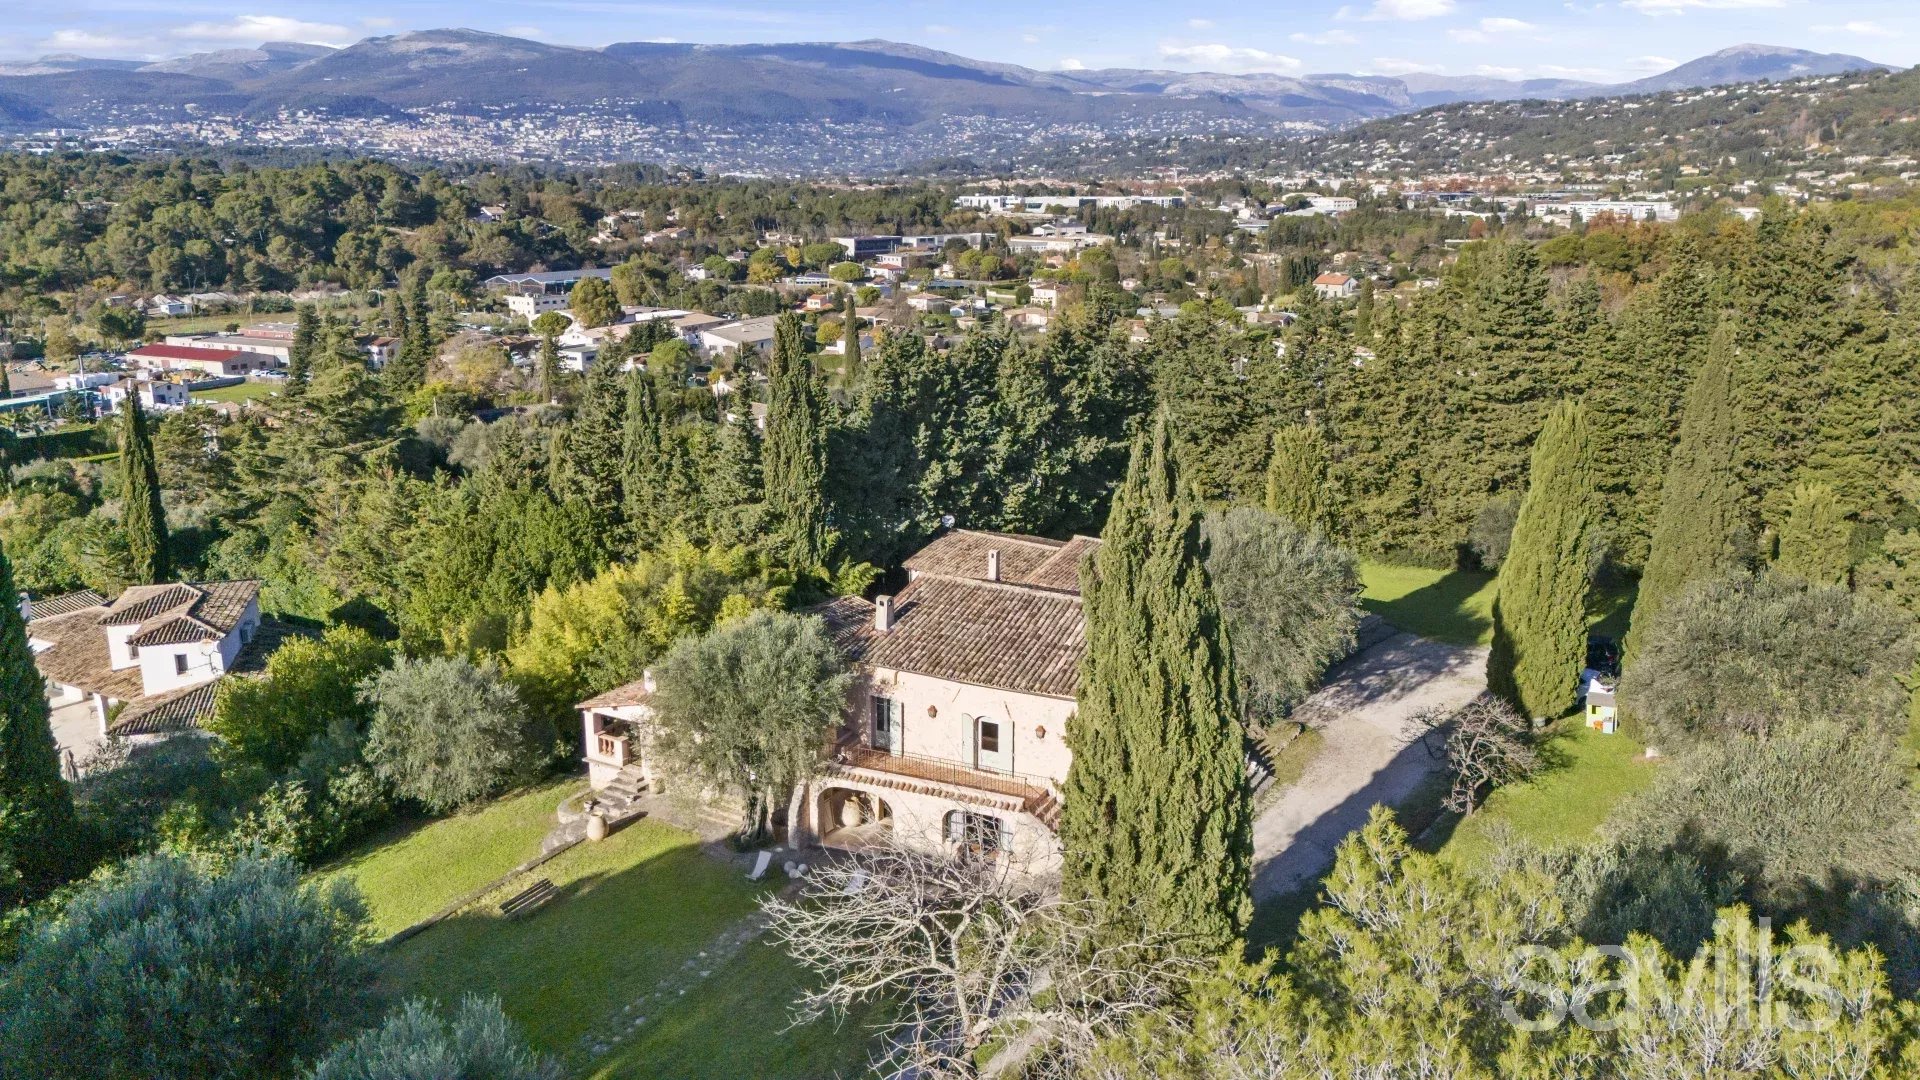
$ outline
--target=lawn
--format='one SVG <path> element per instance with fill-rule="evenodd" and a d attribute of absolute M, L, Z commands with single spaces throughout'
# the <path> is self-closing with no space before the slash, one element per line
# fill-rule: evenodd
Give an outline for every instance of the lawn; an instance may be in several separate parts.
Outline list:
<path fill-rule="evenodd" d="M 1490 638 L 1495 576 L 1481 571 L 1444 570 L 1361 561 L 1362 605 L 1399 629 L 1444 642 L 1463 645 L 1485 644 Z"/>
<path fill-rule="evenodd" d="M 592 1080 L 616 1080 L 639 1077 L 671 1077 L 681 1080 L 859 1077 L 868 1075 L 864 1018 L 853 1015 L 838 1025 L 826 1021 L 789 1029 L 786 1018 L 773 1012 L 769 1003 L 792 1001 L 804 984 L 805 973 L 774 945 L 755 941 L 705 982 L 698 995 L 689 995 L 649 1022 L 635 1039 L 616 1050 L 587 1075 Z"/>
<path fill-rule="evenodd" d="M 436 912 L 463 895 L 501 876 L 538 854 L 541 838 L 553 827 L 555 807 L 570 793 L 583 785 L 579 779 L 569 779 L 499 799 L 473 812 L 423 823 L 411 822 L 388 831 L 320 872 L 323 877 L 348 877 L 355 881 L 367 901 L 376 935 L 382 939 Z"/>
<path fill-rule="evenodd" d="M 1578 717 L 1562 722 L 1548 746 L 1549 766 L 1531 781 L 1495 790 L 1475 814 L 1458 822 L 1440 852 L 1468 864 L 1486 858 L 1500 834 L 1510 834 L 1548 846 L 1574 844 L 1589 840 L 1620 800 L 1647 787 L 1657 766 L 1642 757 L 1642 746 L 1625 734 L 1606 735 L 1587 729 Z"/>
<path fill-rule="evenodd" d="M 1445 570 L 1361 561 L 1362 605 L 1399 629 L 1455 645 L 1485 645 L 1491 640 L 1495 576 L 1487 572 L 1461 569 Z M 1633 585 L 1596 588 L 1589 597 L 1588 620 L 1592 631 L 1619 639 L 1624 633 L 1634 594 Z"/>
<path fill-rule="evenodd" d="M 205 390 L 190 389 L 190 401 L 199 403 L 214 402 L 237 402 L 266 397 L 278 388 L 272 381 L 249 381 L 244 383 Z"/>
<path fill-rule="evenodd" d="M 864 1036 L 857 1030 L 822 1026 L 784 1032 L 798 973 L 772 948 L 752 943 L 705 978 L 703 951 L 757 908 L 757 898 L 772 885 L 747 883 L 739 865 L 703 854 L 694 836 L 657 820 L 641 819 L 599 843 L 580 844 L 446 920 L 395 946 L 386 955 L 383 983 L 396 993 L 452 1001 L 468 991 L 497 996 L 536 1047 L 561 1059 L 572 1075 L 596 1067 L 600 1076 L 716 1076 L 813 1077 L 864 1062 Z M 510 921 L 499 916 L 497 904 L 537 876 L 552 880 L 560 895 L 527 917 Z M 614 1043 L 608 1057 L 596 1063 L 587 1047 L 610 1038 L 628 1015 L 649 1017 L 629 1041 Z M 452 861 L 424 849 L 412 857 L 430 869 Z M 666 984 L 669 1005 L 640 1000 Z"/>

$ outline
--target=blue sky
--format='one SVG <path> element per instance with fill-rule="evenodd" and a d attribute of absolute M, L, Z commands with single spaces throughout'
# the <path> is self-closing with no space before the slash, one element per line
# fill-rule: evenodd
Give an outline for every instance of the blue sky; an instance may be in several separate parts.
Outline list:
<path fill-rule="evenodd" d="M 160 57 L 280 39 L 338 44 L 408 29 L 463 26 L 578 46 L 648 39 L 696 42 L 820 41 L 880 37 L 1043 69 L 1123 66 L 1202 71 L 1409 73 L 1625 80 L 1731 45 L 1748 41 L 1854 54 L 1901 66 L 1920 62 L 1920 5 L 1910 0 L 1617 0 L 1528 3 L 1515 0 L 1395 0 L 1171 5 L 1143 0 L 1043 3 L 1002 0 L 899 0 L 886 4 L 810 5 L 739 0 L 720 2 L 617 0 L 306 0 L 269 4 L 212 0 L 4 0 L 12 11 L 0 38 L 0 58 L 19 59 L 56 51 L 119 57 Z"/>

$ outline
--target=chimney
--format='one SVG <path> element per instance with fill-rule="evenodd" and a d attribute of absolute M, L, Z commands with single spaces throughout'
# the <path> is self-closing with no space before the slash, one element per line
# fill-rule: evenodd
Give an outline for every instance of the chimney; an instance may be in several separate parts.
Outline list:
<path fill-rule="evenodd" d="M 996 582 L 1001 581 L 1000 562 L 1000 550 L 992 549 L 987 552 L 987 561 L 986 580 Z"/>
<path fill-rule="evenodd" d="M 18 595 L 18 605 L 23 623 L 33 621 L 32 610 L 32 602 L 30 594 L 26 590 L 21 590 Z"/>
<path fill-rule="evenodd" d="M 650 694 L 656 691 L 656 683 L 653 671 L 649 668 L 643 670 L 642 680 L 645 692 Z"/>
<path fill-rule="evenodd" d="M 876 631 L 883 633 L 890 631 L 894 618 L 894 597 L 890 595 L 880 595 L 875 598 L 874 605 L 874 623 Z"/>

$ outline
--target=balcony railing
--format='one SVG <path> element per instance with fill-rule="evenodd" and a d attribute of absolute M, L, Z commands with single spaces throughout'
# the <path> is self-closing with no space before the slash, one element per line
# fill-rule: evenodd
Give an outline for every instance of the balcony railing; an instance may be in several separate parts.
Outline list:
<path fill-rule="evenodd" d="M 1048 779 L 1014 774 L 984 772 L 950 760 L 874 749 L 861 744 L 856 733 L 843 733 L 832 748 L 832 757 L 839 764 L 932 782 L 987 791 L 1021 800 L 1025 803 L 1037 803 L 1051 795 L 1051 783 Z"/>

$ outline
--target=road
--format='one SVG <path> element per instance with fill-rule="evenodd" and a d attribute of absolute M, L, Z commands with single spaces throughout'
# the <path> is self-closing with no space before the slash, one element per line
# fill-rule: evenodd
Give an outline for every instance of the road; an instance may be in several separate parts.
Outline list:
<path fill-rule="evenodd" d="M 1280 794 L 1255 820 L 1253 897 L 1257 903 L 1291 892 L 1320 878 L 1332 865 L 1335 848 L 1346 835 L 1364 825 L 1372 805 L 1399 803 L 1441 766 L 1422 744 L 1406 742 L 1404 723 L 1414 712 L 1432 706 L 1454 709 L 1483 691 L 1486 648 L 1449 645 L 1401 632 L 1359 652 L 1335 669 L 1326 685 L 1298 710 L 1295 717 L 1321 730 L 1323 746 L 1295 785 Z"/>

